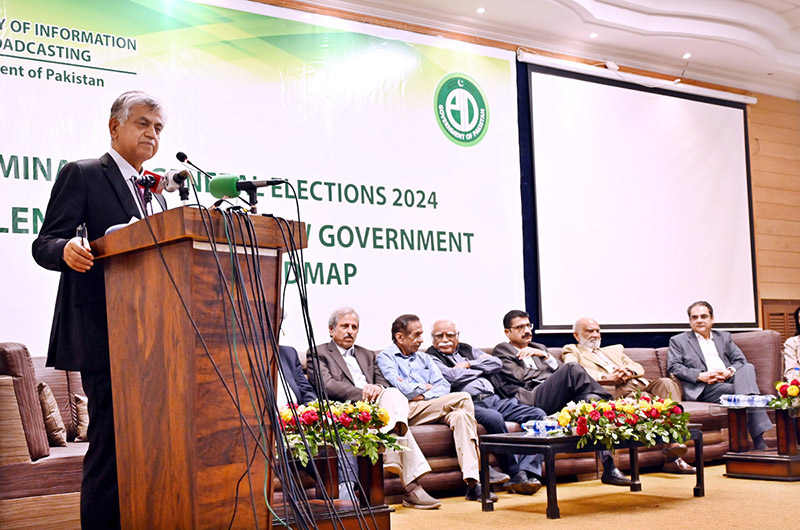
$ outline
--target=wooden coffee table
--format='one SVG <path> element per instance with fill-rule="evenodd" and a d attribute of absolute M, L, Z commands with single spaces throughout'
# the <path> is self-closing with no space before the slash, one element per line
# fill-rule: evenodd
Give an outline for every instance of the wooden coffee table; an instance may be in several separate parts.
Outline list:
<path fill-rule="evenodd" d="M 546 470 L 545 483 L 547 499 L 546 515 L 548 519 L 560 519 L 560 512 L 557 504 L 555 462 L 555 458 L 558 453 L 574 453 L 595 452 L 606 448 L 601 445 L 587 445 L 580 449 L 576 446 L 581 437 L 575 436 L 551 437 L 534 437 L 521 432 L 481 435 L 480 439 L 482 502 L 482 511 L 493 511 L 493 502 L 489 500 L 490 486 L 488 473 L 490 453 L 511 454 L 543 454 Z M 699 424 L 689 424 L 691 438 L 694 442 L 696 466 L 696 484 L 693 491 L 694 497 L 704 497 L 703 435 Z M 644 445 L 637 442 L 625 442 L 618 445 L 616 449 L 627 449 L 630 455 L 631 475 L 631 491 L 641 491 L 642 487 L 639 477 L 638 449 Z"/>
<path fill-rule="evenodd" d="M 800 419 L 800 410 L 791 410 L 773 409 L 769 407 L 722 407 L 727 409 L 729 436 L 729 452 L 722 456 L 726 464 L 726 476 L 736 478 L 744 478 L 787 481 L 800 481 L 800 457 L 795 425 Z M 774 410 L 776 421 L 777 450 L 749 451 L 749 445 L 747 423 L 747 410 Z"/>

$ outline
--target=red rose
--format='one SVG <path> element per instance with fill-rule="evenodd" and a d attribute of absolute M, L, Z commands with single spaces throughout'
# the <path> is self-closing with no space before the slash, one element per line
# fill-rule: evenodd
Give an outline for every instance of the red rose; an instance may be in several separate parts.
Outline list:
<path fill-rule="evenodd" d="M 800 386 L 800 381 L 796 380 L 798 379 L 794 379 L 789 383 L 792 385 L 796 386 Z"/>
<path fill-rule="evenodd" d="M 300 420 L 302 424 L 306 425 L 310 425 L 317 421 L 319 417 L 316 411 L 312 409 L 308 409 L 300 416 Z"/>
<path fill-rule="evenodd" d="M 614 420 L 616 416 L 614 410 L 609 410 L 604 413 L 604 415 L 605 417 L 610 420 Z"/>
<path fill-rule="evenodd" d="M 577 422 L 576 431 L 577 435 L 582 436 L 588 433 L 587 421 L 584 416 L 579 417 Z"/>
<path fill-rule="evenodd" d="M 608 405 L 610 405 L 611 410 L 615 410 L 616 408 L 616 407 L 615 403 L 612 402 Z"/>
<path fill-rule="evenodd" d="M 641 399 L 647 402 L 651 402 L 651 398 L 650 397 L 645 395 L 646 396 L 642 396 Z"/>
<path fill-rule="evenodd" d="M 648 415 L 652 418 L 657 418 L 661 415 L 660 414 L 658 410 L 659 409 L 653 408 L 646 414 Z"/>
<path fill-rule="evenodd" d="M 683 412 L 682 409 L 678 406 L 676 405 L 672 407 L 671 412 L 674 414 L 680 414 Z"/>
<path fill-rule="evenodd" d="M 371 419 L 372 417 L 370 412 L 368 411 L 363 411 L 359 413 L 358 418 L 360 420 L 365 423 L 368 423 Z"/>
<path fill-rule="evenodd" d="M 634 416 L 629 416 L 626 420 L 626 422 L 630 425 L 636 425 L 638 422 L 638 417 Z"/>
<path fill-rule="evenodd" d="M 596 422 L 597 421 L 600 419 L 601 415 L 599 411 L 595 410 L 594 410 L 590 412 L 589 416 L 591 420 Z"/>
<path fill-rule="evenodd" d="M 781 396 L 786 397 L 788 394 L 788 389 L 789 385 L 788 384 L 784 384 L 778 389 Z"/>
<path fill-rule="evenodd" d="M 346 428 L 348 428 L 352 422 L 353 420 L 351 417 L 345 414 L 341 414 L 338 419 L 341 424 Z"/>

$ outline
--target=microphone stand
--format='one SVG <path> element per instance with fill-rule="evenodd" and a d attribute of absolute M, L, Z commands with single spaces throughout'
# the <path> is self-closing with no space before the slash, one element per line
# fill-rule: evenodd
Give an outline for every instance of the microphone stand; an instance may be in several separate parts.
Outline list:
<path fill-rule="evenodd" d="M 143 198 L 143 211 L 145 216 L 149 216 L 147 211 L 149 205 L 150 207 L 150 211 L 153 211 L 151 206 L 152 196 L 152 190 L 148 187 L 144 189 L 142 196 Z"/>
<path fill-rule="evenodd" d="M 179 190 L 179 197 L 182 202 L 182 206 L 186 206 L 188 203 L 190 191 L 187 185 L 185 180 L 179 187 L 178 192 Z"/>
<path fill-rule="evenodd" d="M 246 190 L 248 194 L 249 201 L 250 207 L 250 213 L 257 214 L 257 209 L 256 205 L 257 201 L 257 192 L 255 188 Z"/>

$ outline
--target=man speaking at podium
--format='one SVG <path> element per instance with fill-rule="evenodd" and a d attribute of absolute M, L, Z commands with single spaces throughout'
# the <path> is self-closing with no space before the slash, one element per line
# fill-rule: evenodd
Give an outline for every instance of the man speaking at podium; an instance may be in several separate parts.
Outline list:
<path fill-rule="evenodd" d="M 157 153 L 163 122 L 161 102 L 145 93 L 134 91 L 121 94 L 112 105 L 109 122 L 111 149 L 99 159 L 88 159 L 67 163 L 59 173 L 52 190 L 41 231 L 32 246 L 33 257 L 41 267 L 61 272 L 48 351 L 47 366 L 80 372 L 89 407 L 88 448 L 84 461 L 81 494 L 81 525 L 83 530 L 120 528 L 120 513 L 118 492 L 104 276 L 102 263 L 94 263 L 89 241 L 102 237 L 109 226 L 126 223 L 133 217 L 141 218 L 142 208 L 138 188 L 131 179 L 142 175 L 142 164 Z"/>

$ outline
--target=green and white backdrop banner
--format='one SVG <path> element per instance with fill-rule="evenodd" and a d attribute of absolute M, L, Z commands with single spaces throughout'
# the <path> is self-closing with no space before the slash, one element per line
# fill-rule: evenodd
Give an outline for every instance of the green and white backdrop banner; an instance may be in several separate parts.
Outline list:
<path fill-rule="evenodd" d="M 428 331 L 433 319 L 445 316 L 459 321 L 463 340 L 482 346 L 503 341 L 501 317 L 509 309 L 523 306 L 524 296 L 514 53 L 506 51 L 275 7 L 245 0 L 190 1 L 112 0 L 0 0 L 0 273 L 2 277 L 0 340 L 24 342 L 35 356 L 45 356 L 59 274 L 37 267 L 29 249 L 40 227 L 57 172 L 67 161 L 101 156 L 109 147 L 108 112 L 115 97 L 126 90 L 145 90 L 164 100 L 167 119 L 158 155 L 144 166 L 151 170 L 182 169 L 174 155 L 181 150 L 206 171 L 252 179 L 287 178 L 297 188 L 303 221 L 309 225 L 308 270 L 310 309 L 318 342 L 328 340 L 327 317 L 337 306 L 352 305 L 362 316 L 359 344 L 376 349 L 389 345 L 391 320 L 403 313 L 417 313 Z M 287 186 L 267 190 L 259 200 L 259 210 L 294 220 L 295 203 Z M 282 343 L 306 348 L 296 293 L 289 294 Z M 200 201 L 209 206 L 214 199 L 204 191 Z M 176 194 L 167 195 L 171 207 L 180 204 Z"/>

